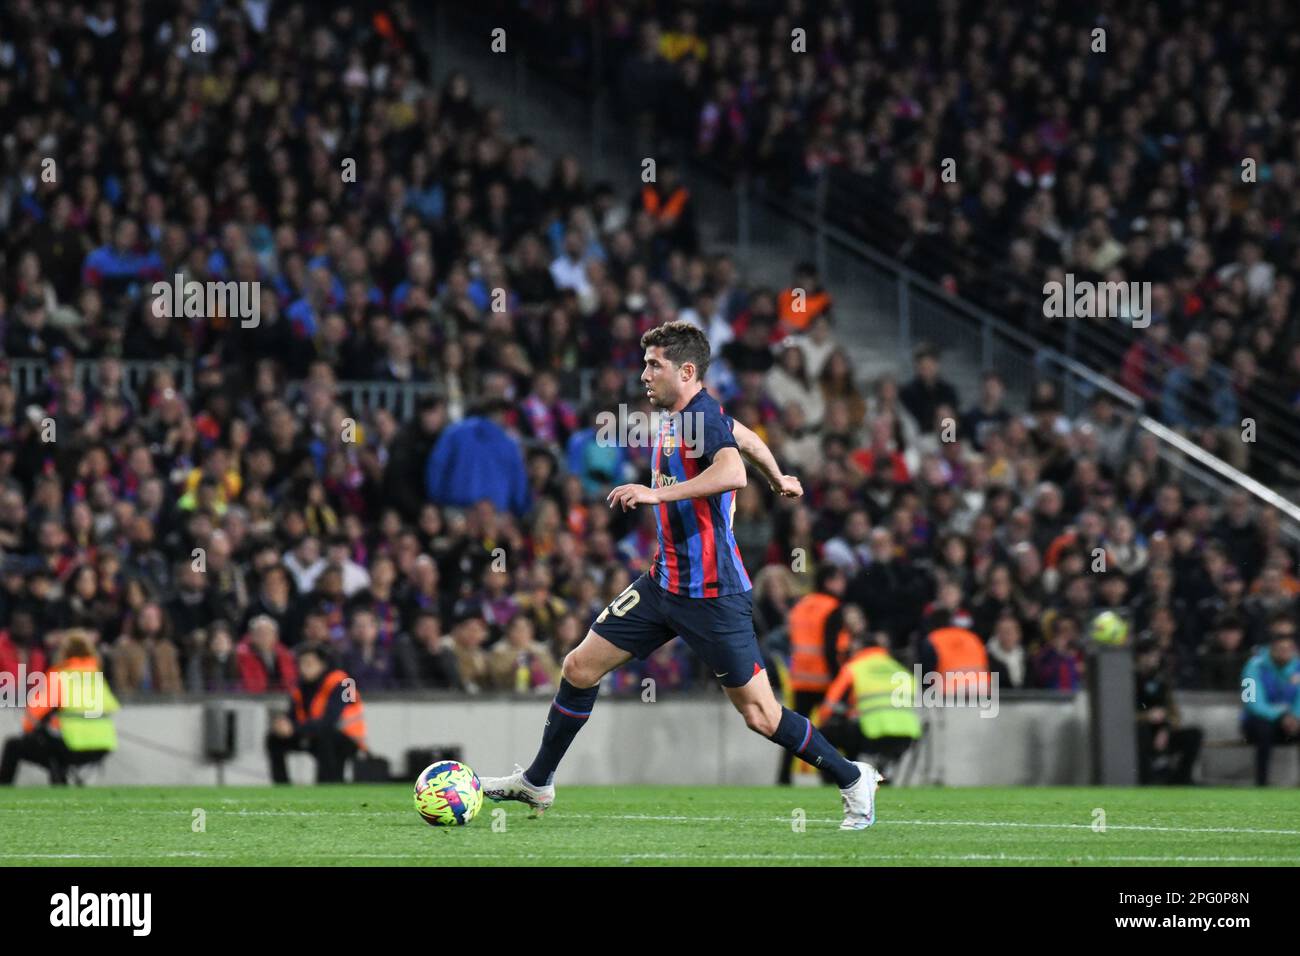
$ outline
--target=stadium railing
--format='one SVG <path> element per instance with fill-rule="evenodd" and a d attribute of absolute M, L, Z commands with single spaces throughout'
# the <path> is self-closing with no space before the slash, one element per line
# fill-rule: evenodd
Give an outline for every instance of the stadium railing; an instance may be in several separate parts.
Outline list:
<path fill-rule="evenodd" d="M 440 387 L 434 382 L 399 383 L 380 380 L 347 380 L 336 383 L 335 390 L 337 396 L 350 410 L 385 409 L 401 421 L 409 420 L 421 398 L 442 393 Z M 159 368 L 171 369 L 182 394 L 189 398 L 194 396 L 193 367 L 183 362 L 122 361 L 123 385 L 133 394 L 138 394 L 149 385 L 150 377 Z M 9 379 L 19 397 L 30 395 L 39 390 L 48 375 L 48 361 L 41 359 L 21 359 L 9 361 Z M 100 362 L 93 360 L 74 362 L 75 380 L 79 387 L 85 388 L 98 383 Z M 306 381 L 293 381 L 286 384 L 286 392 L 293 393 L 296 387 L 306 385 Z M 579 380 L 584 392 L 590 388 L 590 375 L 585 375 Z"/>
<path fill-rule="evenodd" d="M 125 388 L 136 394 L 147 386 L 152 375 L 159 369 L 171 370 L 182 392 L 187 395 L 193 392 L 193 371 L 190 365 L 181 361 L 163 362 L 139 360 L 120 360 Z M 49 364 L 46 359 L 8 359 L 10 381 L 19 397 L 34 393 L 42 386 L 48 374 Z M 83 389 L 98 384 L 101 362 L 97 360 L 74 361 L 76 384 Z"/>
<path fill-rule="evenodd" d="M 1159 443 L 1161 458 L 1200 492 L 1199 497 L 1221 497 L 1235 486 L 1249 493 L 1260 503 L 1279 512 L 1282 518 L 1281 531 L 1294 543 L 1300 543 L 1300 507 L 1264 485 L 1201 448 L 1161 422 L 1141 412 L 1142 403 L 1136 395 L 1079 363 L 1051 350 L 1042 350 L 1036 360 L 1040 367 L 1058 366 L 1068 394 L 1078 400 L 1101 389 L 1129 408 L 1134 417 L 1134 426 L 1155 436 Z"/>
<path fill-rule="evenodd" d="M 389 411 L 401 422 L 411 418 L 420 399 L 441 394 L 441 389 L 434 383 L 397 383 L 381 381 L 365 381 L 349 380 L 337 382 L 336 394 L 346 407 L 353 410 L 366 409 L 383 409 Z"/>
<path fill-rule="evenodd" d="M 1105 391 L 1126 411 L 1134 430 L 1152 434 L 1159 443 L 1161 457 L 1180 477 L 1184 486 L 1198 497 L 1218 499 L 1235 487 L 1248 492 L 1259 505 L 1279 512 L 1283 534 L 1300 544 L 1300 506 L 1204 449 L 1146 413 L 1140 397 L 1066 353 L 1050 347 L 979 307 L 947 294 L 944 289 L 834 227 L 825 226 L 825 243 L 829 269 L 837 273 L 853 271 L 850 263 L 828 262 L 833 257 L 855 257 L 861 264 L 858 282 L 868 284 L 892 283 L 893 290 L 879 288 L 871 298 L 895 302 L 900 358 L 910 363 L 910 346 L 919 341 L 941 342 L 949 352 L 961 352 L 975 359 L 981 369 L 997 370 L 1015 393 L 1026 389 L 1034 371 L 1061 384 L 1065 414 L 1073 416 L 1083 411 L 1088 399 L 1098 390 Z"/>

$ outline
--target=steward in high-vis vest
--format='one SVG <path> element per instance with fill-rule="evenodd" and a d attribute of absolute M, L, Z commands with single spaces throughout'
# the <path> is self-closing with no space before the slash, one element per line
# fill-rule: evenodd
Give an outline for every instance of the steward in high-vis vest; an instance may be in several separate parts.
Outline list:
<path fill-rule="evenodd" d="M 831 308 L 832 300 L 830 293 L 822 288 L 815 266 L 808 261 L 797 265 L 795 272 L 795 284 L 779 293 L 777 301 L 778 318 L 785 333 L 790 334 L 805 331 L 814 319 Z"/>
<path fill-rule="evenodd" d="M 956 689 L 970 694 L 975 691 L 980 674 L 987 674 L 989 670 L 988 654 L 983 641 L 971 630 L 951 625 L 951 612 L 940 610 L 930 618 L 938 625 L 921 641 L 918 655 L 924 674 L 941 674 L 941 685 L 945 694 Z"/>
<path fill-rule="evenodd" d="M 829 687 L 849 647 L 849 635 L 843 624 L 841 601 L 846 580 L 842 570 L 838 566 L 828 564 L 819 569 L 815 590 L 799 600 L 789 612 L 787 624 L 790 643 L 790 681 L 796 696 L 795 711 L 808 716 Z M 807 706 L 801 706 L 800 694 Z"/>
<path fill-rule="evenodd" d="M 817 713 L 818 723 L 827 739 L 840 748 L 852 759 L 863 753 L 872 754 L 879 767 L 897 761 L 923 733 L 916 707 L 920 704 L 915 678 L 907 668 L 889 654 L 886 634 L 878 632 L 879 643 L 868 645 L 857 637 L 853 642 L 854 652 L 837 675 Z"/>
<path fill-rule="evenodd" d="M 367 749 L 364 710 L 355 682 L 343 671 L 332 666 L 330 651 L 322 645 L 310 643 L 298 647 L 296 656 L 299 680 L 290 693 L 291 713 L 275 715 L 266 743 L 270 760 L 272 781 L 279 784 L 288 784 L 287 754 L 293 750 L 310 752 L 317 762 L 317 783 L 343 782 L 346 762 Z"/>
<path fill-rule="evenodd" d="M 676 163 L 665 158 L 657 164 L 656 182 L 644 184 L 637 198 L 636 206 L 654 221 L 657 233 L 667 239 L 671 247 L 692 254 L 697 250 L 698 239 L 694 215 L 694 206 L 689 189 L 681 182 Z"/>
<path fill-rule="evenodd" d="M 111 716 L 121 707 L 107 684 L 91 640 L 79 633 L 73 632 L 64 637 L 60 662 L 43 674 L 27 675 L 26 686 L 15 689 L 26 698 L 22 735 L 6 739 L 0 759 L 0 785 L 13 785 L 19 762 L 24 760 L 47 768 L 52 785 L 66 785 L 68 768 L 98 761 L 117 748 L 117 736 Z"/>

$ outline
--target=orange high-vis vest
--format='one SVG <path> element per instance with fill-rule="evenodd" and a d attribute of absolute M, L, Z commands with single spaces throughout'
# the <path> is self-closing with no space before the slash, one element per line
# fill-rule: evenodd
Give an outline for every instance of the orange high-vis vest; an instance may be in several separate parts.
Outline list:
<path fill-rule="evenodd" d="M 786 289 L 778 294 L 778 316 L 781 322 L 797 330 L 804 330 L 813 319 L 828 309 L 831 304 L 831 296 L 826 290 L 812 295 L 805 290 L 805 295 L 801 310 L 795 310 L 794 289 Z"/>
<path fill-rule="evenodd" d="M 666 202 L 662 201 L 658 192 L 652 185 L 646 184 L 642 190 L 642 198 L 643 208 L 657 220 L 666 223 L 672 223 L 679 217 L 689 198 L 689 191 L 683 186 L 678 186 Z"/>
<path fill-rule="evenodd" d="M 311 701 L 305 709 L 300 688 L 296 684 L 291 691 L 295 723 L 301 724 L 308 720 L 320 719 L 325 715 L 330 698 L 347 678 L 347 674 L 341 670 L 334 670 L 325 675 Z M 338 729 L 355 741 L 359 749 L 365 751 L 367 734 L 363 706 L 358 692 L 355 700 L 345 704 L 341 714 Z"/>
<path fill-rule="evenodd" d="M 832 595 L 814 591 L 801 599 L 790 611 L 788 622 L 791 649 L 790 682 L 794 691 L 824 692 L 829 686 L 834 675 L 827 665 L 825 647 L 825 628 L 827 619 L 840 606 L 840 601 Z M 836 651 L 841 655 L 846 651 L 849 641 L 848 631 L 842 629 L 836 639 Z"/>
<path fill-rule="evenodd" d="M 58 710 L 64 703 L 60 698 L 62 683 L 56 676 L 60 671 L 75 671 L 96 672 L 101 669 L 99 661 L 94 656 L 89 657 L 70 657 L 60 664 L 52 667 L 46 672 L 46 700 L 33 702 L 25 709 L 22 724 L 23 732 L 30 732 L 40 725 L 48 712 Z M 59 716 L 55 714 L 48 719 L 46 726 L 52 732 L 58 732 L 60 728 Z"/>
<path fill-rule="evenodd" d="M 985 645 L 976 634 L 964 628 L 950 626 L 938 629 L 930 633 L 929 638 L 935 650 L 937 659 L 936 670 L 941 674 L 944 690 L 960 685 L 970 678 L 966 676 L 988 671 L 988 659 Z"/>

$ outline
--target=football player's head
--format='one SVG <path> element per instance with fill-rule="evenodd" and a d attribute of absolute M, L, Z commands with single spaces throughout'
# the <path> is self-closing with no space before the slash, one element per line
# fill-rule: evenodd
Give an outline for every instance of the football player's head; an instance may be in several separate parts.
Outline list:
<path fill-rule="evenodd" d="M 702 383 L 709 364 L 711 351 L 707 337 L 698 327 L 687 321 L 674 321 L 651 329 L 642 336 L 641 345 L 645 350 L 645 365 L 641 378 L 651 404 L 661 408 L 673 408 L 685 390 L 693 390 Z"/>

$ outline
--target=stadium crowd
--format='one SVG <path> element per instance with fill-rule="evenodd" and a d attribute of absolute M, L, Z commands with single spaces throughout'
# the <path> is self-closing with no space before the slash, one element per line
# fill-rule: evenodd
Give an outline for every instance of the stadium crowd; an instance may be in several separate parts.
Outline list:
<path fill-rule="evenodd" d="M 997 375 L 966 396 L 944 380 L 941 353 L 922 345 L 908 374 L 862 382 L 840 341 L 832 294 L 803 263 L 782 287 L 746 280 L 726 251 L 701 251 L 689 192 L 669 162 L 654 186 L 588 182 L 573 156 L 546 160 L 531 141 L 508 134 L 500 107 L 480 105 L 463 75 L 431 89 L 409 6 L 396 1 L 369 19 L 342 5 L 244 3 L 216 6 L 185 0 L 159 19 L 140 0 L 94 3 L 13 1 L 0 10 L 0 112 L 5 179 L 0 184 L 0 320 L 6 365 L 0 387 L 0 671 L 43 667 L 70 632 L 95 643 L 118 695 L 284 691 L 293 682 L 293 648 L 308 640 L 331 646 L 363 692 L 401 688 L 544 692 L 594 616 L 647 566 L 656 545 L 652 513 L 605 508 L 610 486 L 647 479 L 648 449 L 603 443 L 594 427 L 601 410 L 649 410 L 636 386 L 644 330 L 677 317 L 700 324 L 715 347 L 706 381 L 732 415 L 756 429 L 808 493 L 788 503 L 754 480 L 738 495 L 734 530 L 755 588 L 755 622 L 769 654 L 784 654 L 789 610 L 831 564 L 845 570 L 844 597 L 906 662 L 919 658 L 928 631 L 949 624 L 977 634 L 1007 687 L 1079 688 L 1096 619 L 1109 610 L 1160 650 L 1159 670 L 1176 684 L 1235 689 L 1249 654 L 1294 622 L 1300 579 L 1276 518 L 1239 494 L 1217 503 L 1186 495 L 1149 437 L 1138 435 L 1104 395 L 1071 420 L 1052 381 L 1038 382 L 1027 408 L 1011 408 Z M 159 317 L 152 285 L 179 273 L 188 281 L 260 281 L 260 324 L 247 329 L 236 316 Z M 648 675 L 662 693 L 708 682 L 679 641 L 612 676 L 612 692 L 637 692 Z M 407 421 L 341 387 L 354 380 L 432 386 Z M 20 395 L 18 362 L 47 362 L 43 383 Z M 205 54 L 192 51 L 192 28 L 213 10 Z M 804 312 L 792 305 L 794 285 L 815 290 Z M 142 361 L 156 366 L 136 388 L 127 373 Z M 169 359 L 193 370 L 188 392 Z"/>
<path fill-rule="evenodd" d="M 1266 482 L 1300 483 L 1300 303 L 1292 276 L 1300 264 L 1300 192 L 1297 188 L 1300 12 L 1284 1 L 1071 4 L 1056 0 L 1021 4 L 928 0 L 861 5 L 842 0 L 756 0 L 710 4 L 689 2 L 543 3 L 498 0 L 489 14 L 525 16 L 535 60 L 613 90 L 618 108 L 728 176 L 743 172 L 774 191 L 812 198 L 824 182 L 825 215 L 937 283 L 1115 378 L 1147 403 L 1147 412 Z M 1081 282 L 1150 282 L 1147 314 L 1045 318 L 1044 285 L 1068 275 Z M 1243 418 L 1255 421 L 1256 437 L 1242 441 Z"/>

